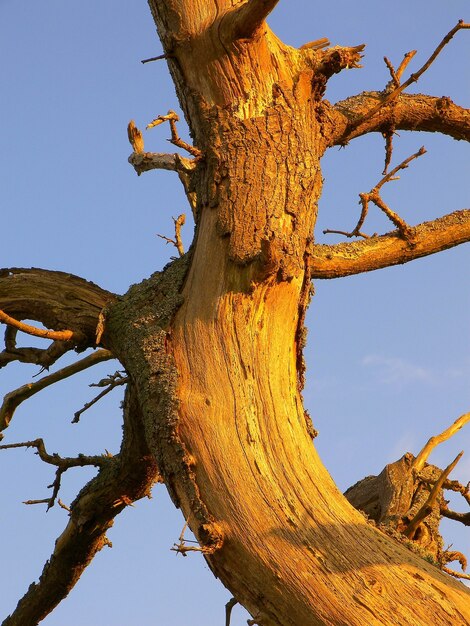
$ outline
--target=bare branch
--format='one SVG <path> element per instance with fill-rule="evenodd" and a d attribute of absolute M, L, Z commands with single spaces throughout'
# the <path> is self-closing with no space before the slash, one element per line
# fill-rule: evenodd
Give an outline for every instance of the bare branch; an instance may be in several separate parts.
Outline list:
<path fill-rule="evenodd" d="M 172 218 L 174 222 L 175 228 L 175 238 L 174 240 L 163 235 L 159 234 L 157 236 L 166 241 L 167 244 L 170 243 L 174 245 L 177 249 L 180 257 L 184 255 L 184 248 L 181 237 L 181 228 L 185 223 L 185 214 L 181 214 L 178 218 Z"/>
<path fill-rule="evenodd" d="M 438 435 L 430 438 L 426 444 L 413 461 L 412 467 L 416 472 L 420 472 L 423 468 L 431 452 L 441 443 L 448 440 L 466 424 L 470 421 L 470 412 L 462 415 L 448 428 Z"/>
<path fill-rule="evenodd" d="M 441 512 L 442 516 L 452 520 L 460 522 L 466 526 L 470 526 L 470 513 L 462 513 L 454 511 L 448 508 L 444 503 L 441 507 Z"/>
<path fill-rule="evenodd" d="M 57 331 L 40 329 L 24 323 L 11 317 L 0 309 L 0 321 L 26 333 L 34 336 L 61 341 L 66 341 L 71 340 L 75 337 L 73 331 L 69 330 Z"/>
<path fill-rule="evenodd" d="M 12 418 L 17 407 L 23 402 L 40 391 L 57 382 L 65 379 L 98 363 L 114 358 L 112 353 L 107 350 L 97 350 L 97 351 L 71 365 L 67 366 L 62 369 L 39 380 L 34 383 L 27 384 L 7 394 L 4 399 L 0 411 L 0 441 L 3 437 L 1 432 L 7 428 Z"/>
<path fill-rule="evenodd" d="M 226 603 L 225 607 L 226 617 L 225 622 L 225 626 L 230 626 L 231 616 L 232 611 L 234 606 L 239 602 L 233 597 Z"/>
<path fill-rule="evenodd" d="M 102 380 L 98 383 L 93 383 L 88 386 L 93 387 L 107 387 L 90 401 L 85 404 L 79 411 L 75 412 L 72 423 L 78 423 L 81 415 L 93 406 L 114 389 L 115 387 L 127 384 L 130 380 L 128 376 L 124 376 L 119 371 L 114 374 Z"/>
<path fill-rule="evenodd" d="M 9 363 L 15 361 L 40 365 L 43 369 L 47 369 L 53 364 L 62 356 L 67 352 L 73 350 L 75 346 L 73 341 L 54 341 L 45 349 L 41 349 L 34 347 L 17 348 L 15 343 L 14 348 L 10 342 L 6 345 L 6 350 L 0 353 L 0 369 Z"/>
<path fill-rule="evenodd" d="M 194 170 L 196 166 L 195 160 L 179 156 L 178 154 L 143 152 L 145 153 L 133 153 L 129 156 L 128 161 L 134 168 L 139 176 L 144 172 L 159 169 L 178 172 L 181 171 L 189 172 Z"/>
<path fill-rule="evenodd" d="M 139 405 L 133 391 L 129 390 L 126 396 L 124 417 L 125 425 L 123 441 L 119 455 L 104 461 L 97 476 L 88 483 L 70 507 L 70 519 L 64 531 L 55 543 L 54 551 L 44 568 L 38 582 L 32 584 L 11 615 L 3 622 L 3 626 L 23 626 L 27 624 L 37 624 L 52 611 L 63 598 L 67 596 L 97 552 L 110 543 L 106 537 L 106 533 L 112 525 L 115 517 L 126 507 L 142 497 L 149 496 L 154 483 L 160 480 L 158 469 L 144 439 L 141 413 Z"/>
<path fill-rule="evenodd" d="M 9 268 L 0 271 L 0 308 L 10 316 L 18 320 L 37 320 L 47 328 L 68 329 L 73 332 L 73 340 L 80 349 L 95 345 L 95 331 L 99 314 L 102 309 L 116 299 L 116 295 L 102 289 L 96 285 L 76 276 L 62 272 L 37 269 Z"/>
<path fill-rule="evenodd" d="M 247 39 L 252 38 L 263 25 L 267 17 L 275 7 L 279 0 L 246 0 L 246 3 L 240 5 L 234 10 L 224 16 L 224 34 L 229 40 L 233 41 L 237 39 Z"/>
<path fill-rule="evenodd" d="M 171 133 L 171 138 L 169 141 L 174 145 L 183 149 L 191 154 L 196 159 L 200 159 L 202 156 L 202 152 L 197 148 L 189 144 L 180 138 L 175 124 L 180 120 L 178 114 L 170 109 L 166 115 L 160 115 L 146 126 L 147 130 L 159 125 L 167 121 L 169 122 Z"/>
<path fill-rule="evenodd" d="M 421 76 L 430 66 L 445 46 L 459 30 L 470 28 L 470 24 L 466 24 L 461 19 L 456 26 L 446 35 L 426 62 L 417 72 L 412 74 L 404 83 L 396 87 L 394 90 L 387 94 L 382 98 L 380 103 L 370 110 L 360 118 L 355 120 L 354 124 L 350 125 L 348 132 L 350 133 L 356 128 L 371 118 L 382 108 L 386 106 L 398 97 L 407 87 L 416 82 Z"/>
<path fill-rule="evenodd" d="M 51 455 L 47 451 L 43 439 L 39 438 L 38 439 L 26 442 L 0 445 L 0 450 L 12 449 L 17 448 L 24 447 L 28 448 L 32 447 L 36 448 L 38 454 L 42 461 L 57 467 L 56 477 L 53 483 L 48 486 L 54 490 L 50 498 L 41 500 L 30 500 L 25 502 L 25 504 L 32 504 L 47 503 L 47 510 L 49 510 L 54 504 L 60 488 L 61 478 L 62 474 L 72 467 L 83 467 L 88 466 L 103 467 L 112 457 L 104 455 L 96 456 L 90 456 L 80 455 L 77 457 L 61 457 L 55 453 Z"/>
<path fill-rule="evenodd" d="M 413 247 L 395 231 L 378 237 L 372 237 L 365 240 L 332 245 L 318 244 L 313 246 L 311 261 L 311 278 L 332 279 L 357 274 L 404 263 L 451 248 L 462 243 L 470 241 L 470 209 L 464 209 L 411 228 L 413 241 Z"/>
<path fill-rule="evenodd" d="M 370 200 L 387 215 L 397 228 L 400 236 L 413 244 L 413 231 L 401 217 L 386 205 L 382 199 L 379 192 L 381 188 L 385 183 L 400 179 L 396 175 L 401 169 L 406 169 L 411 161 L 426 153 L 426 151 L 423 146 L 419 151 L 409 157 L 393 169 L 390 173 L 386 174 L 370 192 L 359 194 L 362 211 L 358 223 L 352 232 L 335 231 L 328 229 L 323 231 L 324 234 L 329 233 L 345 234 L 349 238 L 357 236 L 368 238 L 361 230 L 368 212 L 368 207 Z"/>
<path fill-rule="evenodd" d="M 440 494 L 443 485 L 448 476 L 458 463 L 464 452 L 461 452 L 447 468 L 443 472 L 433 487 L 426 501 L 409 523 L 403 534 L 409 538 L 412 538 L 419 525 L 432 511 L 433 504 L 435 503 Z"/>

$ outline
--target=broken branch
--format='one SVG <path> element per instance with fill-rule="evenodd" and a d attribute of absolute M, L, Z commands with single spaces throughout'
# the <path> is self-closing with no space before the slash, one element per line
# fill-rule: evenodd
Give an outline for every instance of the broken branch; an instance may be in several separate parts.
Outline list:
<path fill-rule="evenodd" d="M 458 463 L 464 452 L 461 452 L 448 467 L 444 470 L 439 478 L 434 485 L 426 501 L 409 523 L 403 534 L 408 538 L 412 538 L 419 525 L 432 511 L 433 504 L 437 499 L 444 483 L 448 476 Z"/>
<path fill-rule="evenodd" d="M 421 471 L 432 451 L 441 443 L 448 440 L 466 424 L 470 421 L 470 413 L 467 413 L 460 416 L 454 423 L 441 433 L 438 435 L 431 437 L 413 461 L 412 467 L 417 473 Z"/>
<path fill-rule="evenodd" d="M 231 40 L 250 38 L 254 36 L 257 30 L 261 28 L 268 16 L 277 4 L 279 0 L 247 0 L 246 2 L 224 16 L 224 35 Z"/>

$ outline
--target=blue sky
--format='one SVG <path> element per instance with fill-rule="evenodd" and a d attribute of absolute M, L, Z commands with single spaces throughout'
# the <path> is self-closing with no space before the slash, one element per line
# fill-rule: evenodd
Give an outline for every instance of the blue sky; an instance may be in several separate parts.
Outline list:
<path fill-rule="evenodd" d="M 175 174 L 155 171 L 138 178 L 126 161 L 130 151 L 125 128 L 132 117 L 140 127 L 178 105 L 164 61 L 142 66 L 139 60 L 162 52 L 146 2 L 103 1 L 23 3 L 0 0 L 1 100 L 2 135 L 0 204 L 3 215 L 0 267 L 31 266 L 70 271 L 119 293 L 163 266 L 174 252 L 156 234 L 172 234 L 171 216 L 189 210 Z M 315 442 L 329 471 L 342 489 L 400 457 L 405 451 L 417 452 L 431 435 L 438 433 L 470 407 L 469 249 L 467 245 L 405 266 L 335 281 L 318 281 L 308 320 L 306 403 L 320 434 Z M 199 554 L 180 558 L 168 550 L 181 533 L 183 520 L 159 486 L 152 500 L 141 501 L 121 515 L 109 535 L 114 547 L 100 553 L 70 596 L 43 624 L 50 626 L 158 624 L 216 626 L 223 623 L 225 602 L 231 597 L 212 576 Z M 327 96 L 333 102 L 364 90 L 382 89 L 388 79 L 383 55 L 397 64 L 407 50 L 419 50 L 409 70 L 416 70 L 460 17 L 469 20 L 468 2 L 435 0 L 386 3 L 336 1 L 318 7 L 310 0 L 282 0 L 270 19 L 271 28 L 293 47 L 327 35 L 334 46 L 367 43 L 362 70 L 344 72 L 330 81 Z M 54 473 L 29 451 L 4 451 L 0 456 L 1 527 L 0 618 L 9 613 L 30 583 L 37 578 L 67 515 L 59 506 L 46 513 L 42 507 L 24 507 L 22 500 L 45 497 Z M 19 409 L 7 434 L 10 442 L 43 436 L 49 449 L 65 455 L 118 450 L 120 433 L 119 390 L 85 415 L 78 426 L 69 424 L 75 411 L 94 395 L 88 384 L 119 368 L 109 363 L 45 391 Z M 384 199 L 413 225 L 468 205 L 468 146 L 445 137 L 402 133 L 395 143 L 394 164 L 425 145 L 429 152 L 384 189 Z M 325 228 L 349 229 L 358 217 L 358 192 L 370 190 L 379 179 L 383 164 L 383 141 L 376 136 L 358 139 L 344 150 L 332 149 L 324 159 L 325 192 L 321 204 L 316 240 L 334 242 L 320 233 Z M 463 106 L 469 106 L 467 65 L 470 49 L 468 32 L 460 32 L 420 81 L 414 91 L 449 97 Z M 445 467 L 462 448 L 468 450 L 453 475 L 464 483 L 470 479 L 470 436 L 466 430 L 437 450 L 430 460 Z M 31 380 L 36 367 L 12 365 L 0 373 L 1 394 Z M 69 503 L 91 472 L 79 469 L 67 473 L 61 498 Z M 168 151 L 167 130 L 163 125 L 145 135 L 148 150 Z M 454 550 L 468 548 L 468 531 L 446 524 Z M 382 232 L 390 227 L 373 209 L 366 230 Z M 246 614 L 236 607 L 231 626 L 246 624 Z M 187 244 L 191 238 L 191 224 L 183 230 Z"/>

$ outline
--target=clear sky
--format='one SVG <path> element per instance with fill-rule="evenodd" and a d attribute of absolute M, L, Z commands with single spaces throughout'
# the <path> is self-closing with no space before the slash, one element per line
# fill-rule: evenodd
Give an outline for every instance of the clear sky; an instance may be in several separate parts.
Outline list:
<path fill-rule="evenodd" d="M 165 62 L 142 65 L 139 60 L 162 53 L 146 1 L 24 2 L 0 0 L 0 64 L 2 140 L 0 202 L 2 217 L 0 267 L 39 267 L 69 271 L 119 293 L 163 266 L 174 253 L 156 234 L 172 234 L 171 216 L 189 210 L 175 174 L 152 171 L 138 178 L 128 163 L 127 123 L 132 117 L 140 127 L 178 105 Z M 315 442 L 329 471 L 342 489 L 409 452 L 417 453 L 431 435 L 436 435 L 470 407 L 469 245 L 403 266 L 336 281 L 318 282 L 309 317 L 308 375 L 304 398 L 320 434 Z M 141 501 L 118 517 L 109 535 L 114 548 L 101 551 L 71 594 L 43 623 L 47 626 L 123 626 L 164 624 L 174 626 L 218 626 L 224 623 L 224 604 L 231 597 L 212 576 L 200 555 L 177 556 L 169 550 L 181 532 L 183 521 L 159 486 L 152 500 Z M 393 2 L 282 0 L 269 21 L 275 33 L 293 47 L 327 35 L 333 45 L 367 44 L 362 70 L 346 71 L 331 80 L 327 96 L 332 102 L 365 90 L 382 89 L 388 80 L 383 55 L 397 64 L 407 50 L 419 50 L 409 70 L 416 70 L 459 18 L 470 19 L 467 0 L 397 0 Z M 54 472 L 28 450 L 0 453 L 0 589 L 0 619 L 6 616 L 39 573 L 68 517 L 58 505 L 46 514 L 42 506 L 26 507 L 22 500 L 46 497 Z M 109 363 L 45 391 L 19 409 L 7 434 L 8 443 L 43 436 L 50 451 L 64 454 L 114 452 L 119 448 L 121 424 L 118 391 L 83 416 L 80 425 L 70 425 L 73 413 L 94 395 L 88 384 L 119 368 Z M 403 133 L 395 141 L 394 164 L 424 145 L 429 151 L 384 190 L 384 199 L 412 225 L 468 205 L 468 146 L 445 137 Z M 324 159 L 325 192 L 320 207 L 317 241 L 326 241 L 323 228 L 350 229 L 358 218 L 358 192 L 371 190 L 383 169 L 383 140 L 375 136 L 356 140 L 344 150 L 332 149 Z M 415 91 L 448 97 L 469 107 L 468 69 L 470 35 L 461 31 L 415 87 Z M 465 483 L 470 479 L 470 427 L 435 452 L 430 460 L 445 467 L 462 448 L 468 450 L 452 476 Z M 31 380 L 38 367 L 11 365 L 0 373 L 0 394 Z M 77 469 L 66 474 L 61 499 L 68 503 L 92 472 Z M 169 150 L 167 127 L 161 126 L 146 134 L 146 148 L 155 151 Z M 455 549 L 468 550 L 468 532 L 454 523 L 445 525 Z M 366 227 L 370 233 L 391 228 L 373 209 Z M 236 607 L 231 626 L 246 624 L 247 615 Z M 187 224 L 183 235 L 190 242 L 192 227 Z"/>

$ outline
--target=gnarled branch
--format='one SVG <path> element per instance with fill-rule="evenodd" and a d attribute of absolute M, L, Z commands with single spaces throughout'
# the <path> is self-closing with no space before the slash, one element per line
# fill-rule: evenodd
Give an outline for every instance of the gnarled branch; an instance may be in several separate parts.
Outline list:
<path fill-rule="evenodd" d="M 365 92 L 339 102 L 325 111 L 326 124 L 329 128 L 329 145 L 345 145 L 352 139 L 371 132 L 384 132 L 392 126 L 396 130 L 402 130 L 436 132 L 450 136 L 457 140 L 470 141 L 470 111 L 456 104 L 449 97 L 436 97 L 419 94 L 400 94 L 394 102 L 393 107 L 383 107 L 372 117 L 367 117 L 369 112 L 373 110 L 382 97 L 381 92 Z M 365 119 L 359 127 L 355 123 L 361 118 Z M 351 126 L 355 128 L 350 131 Z"/>
<path fill-rule="evenodd" d="M 62 272 L 37 269 L 10 268 L 0 270 L 0 308 L 9 315 L 19 320 L 27 319 L 39 321 L 46 327 L 58 330 L 67 329 L 73 332 L 75 345 L 81 349 L 95 345 L 95 331 L 100 311 L 107 305 L 116 300 L 116 295 L 101 288 L 94 284 L 74 275 Z"/>
<path fill-rule="evenodd" d="M 313 246 L 311 261 L 311 274 L 313 278 L 332 279 L 357 274 L 408 262 L 415 259 L 442 251 L 470 240 L 470 209 L 464 209 L 410 228 L 413 239 L 412 246 L 400 236 L 398 231 L 360 241 L 344 243 L 333 245 L 317 244 Z"/>
<path fill-rule="evenodd" d="M 145 443 L 140 408 L 134 393 L 131 389 L 126 395 L 124 416 L 125 424 L 123 441 L 119 455 L 106 460 L 98 475 L 85 486 L 70 507 L 70 519 L 64 531 L 56 541 L 53 553 L 44 568 L 38 582 L 32 584 L 11 615 L 4 621 L 2 626 L 21 626 L 36 624 L 49 614 L 62 599 L 66 597 L 96 553 L 109 543 L 105 534 L 113 524 L 114 518 L 126 507 L 142 497 L 149 496 L 153 484 L 160 479 L 157 466 Z"/>

